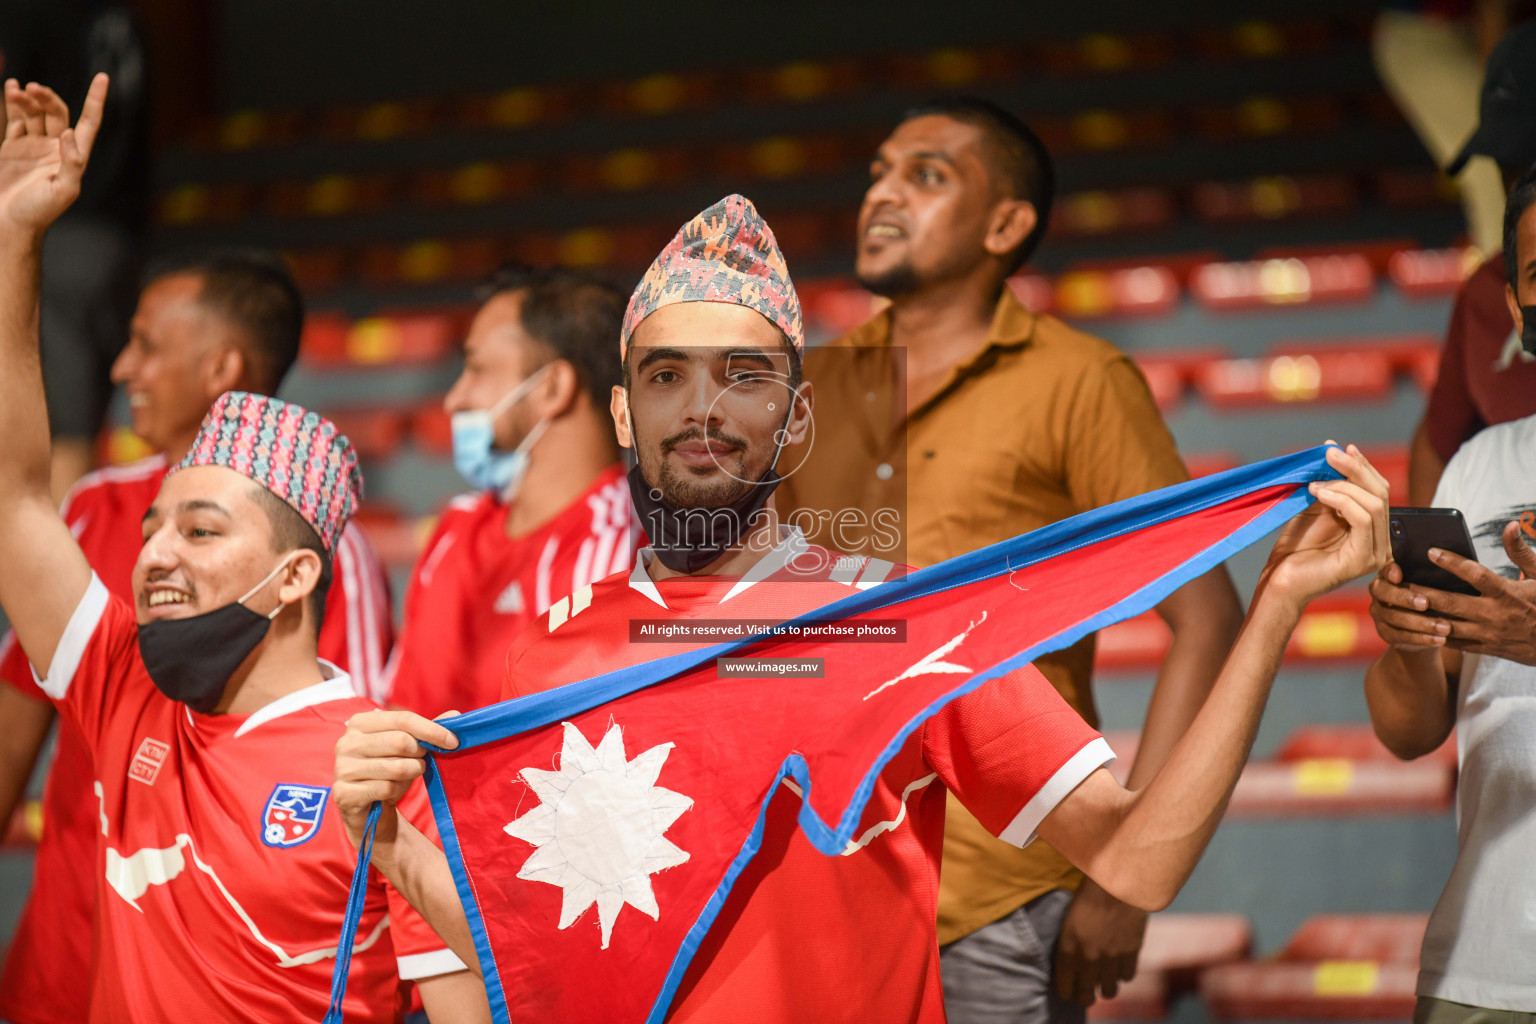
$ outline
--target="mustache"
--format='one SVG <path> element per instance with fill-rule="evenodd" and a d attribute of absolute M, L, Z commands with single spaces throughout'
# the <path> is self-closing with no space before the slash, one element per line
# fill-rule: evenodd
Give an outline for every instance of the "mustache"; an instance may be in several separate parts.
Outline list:
<path fill-rule="evenodd" d="M 734 435 L 730 435 L 718 429 L 705 430 L 696 425 L 681 432 L 664 438 L 661 442 L 662 452 L 669 452 L 682 443 L 706 439 L 730 445 L 735 448 L 745 451 L 749 446 L 747 440 Z"/>

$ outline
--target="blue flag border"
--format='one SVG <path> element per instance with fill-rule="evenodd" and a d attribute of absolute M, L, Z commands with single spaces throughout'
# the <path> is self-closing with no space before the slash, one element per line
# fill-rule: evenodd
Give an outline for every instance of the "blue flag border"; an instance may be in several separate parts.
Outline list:
<path fill-rule="evenodd" d="M 765 794 L 754 828 L 680 945 L 646 1022 L 661 1024 L 688 967 L 742 871 L 761 847 L 768 805 L 785 777 L 793 777 L 804 793 L 797 822 L 818 851 L 836 856 L 852 837 L 880 773 L 916 729 L 949 702 L 1052 651 L 1065 647 L 1090 633 L 1151 609 L 1176 589 L 1271 532 L 1312 503 L 1308 483 L 1342 477 L 1325 462 L 1327 444 L 1155 491 L 1082 514 L 908 574 L 902 579 L 857 593 L 787 621 L 801 625 L 844 618 L 1009 573 L 1083 547 L 1206 509 L 1263 488 L 1295 483 L 1296 490 L 1235 532 L 1119 602 L 1037 644 L 974 675 L 924 708 L 897 733 L 871 766 L 834 829 L 826 825 L 811 807 L 812 782 L 806 762 L 798 753 L 787 757 Z M 470 712 L 452 720 L 460 751 L 560 721 L 766 639 L 763 635 L 676 654 Z M 494 1021 L 509 1021 L 506 997 L 433 753 L 424 776 L 444 848 L 475 942 Z M 357 925 L 349 912 L 341 940 L 347 944 Z M 332 1003 L 336 1010 L 344 980 Z"/>

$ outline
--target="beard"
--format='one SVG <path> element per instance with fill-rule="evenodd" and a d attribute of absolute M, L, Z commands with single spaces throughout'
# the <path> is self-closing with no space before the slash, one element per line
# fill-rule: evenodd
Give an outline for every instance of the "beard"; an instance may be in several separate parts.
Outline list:
<path fill-rule="evenodd" d="M 878 296 L 891 299 L 916 292 L 922 284 L 910 262 L 905 260 L 877 274 L 868 274 L 856 273 L 856 279 L 863 288 Z"/>
<path fill-rule="evenodd" d="M 665 438 L 645 456 L 641 455 L 642 474 L 661 494 L 666 501 L 679 508 L 723 508 L 736 502 L 764 473 L 749 473 L 748 462 L 752 449 L 747 439 L 711 429 L 707 433 L 697 426 Z M 685 442 L 706 439 L 732 445 L 736 450 L 716 458 L 720 473 L 710 473 L 707 479 L 697 479 L 686 473 L 677 473 L 666 456 L 674 447 Z M 636 436 L 637 449 L 645 452 Z"/>

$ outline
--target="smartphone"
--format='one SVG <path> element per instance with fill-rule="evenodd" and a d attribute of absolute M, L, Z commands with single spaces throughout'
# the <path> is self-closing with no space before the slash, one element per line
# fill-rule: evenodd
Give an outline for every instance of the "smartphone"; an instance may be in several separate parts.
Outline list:
<path fill-rule="evenodd" d="M 1389 529 L 1393 558 L 1402 569 L 1404 582 L 1442 591 L 1477 596 L 1479 592 L 1470 584 L 1431 561 L 1427 552 L 1433 548 L 1449 551 L 1475 562 L 1477 557 L 1470 534 L 1460 510 L 1452 508 L 1391 507 L 1389 511 Z"/>

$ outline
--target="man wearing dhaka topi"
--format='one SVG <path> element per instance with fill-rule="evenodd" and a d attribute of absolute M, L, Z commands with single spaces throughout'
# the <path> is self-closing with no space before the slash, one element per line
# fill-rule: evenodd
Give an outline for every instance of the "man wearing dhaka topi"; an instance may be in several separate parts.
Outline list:
<path fill-rule="evenodd" d="M 49 440 L 38 356 L 38 256 L 45 231 L 75 199 L 100 121 L 108 80 L 97 75 L 75 129 L 63 103 L 45 86 L 5 83 L 5 140 L 0 145 L 0 437 L 0 601 L 41 689 L 85 739 L 95 770 L 94 795 L 101 828 L 91 864 L 97 907 L 94 964 L 78 966 L 94 1023 L 196 1020 L 318 1021 L 325 1013 L 355 858 L 336 814 L 327 814 L 333 747 L 349 716 L 378 706 L 355 694 L 346 673 L 316 657 L 319 616 L 341 533 L 358 500 L 361 481 L 353 448 L 327 419 L 269 397 L 230 391 L 217 399 L 185 455 L 166 477 L 143 520 L 143 543 L 133 570 L 131 603 L 108 592 L 61 519 L 49 494 Z M 364 894 L 364 924 L 350 953 L 359 983 L 344 1003 L 348 1021 L 393 1021 L 401 978 L 416 979 L 429 1015 L 438 1020 L 483 1021 L 489 1010 L 479 981 L 383 879 L 374 876 Z M 418 790 L 402 801 L 425 824 L 424 795 Z"/>
<path fill-rule="evenodd" d="M 1209 841 L 1245 759 L 1287 640 L 1308 600 L 1387 562 L 1387 486 L 1354 447 L 1329 451 L 1328 462 L 1346 478 L 1312 486 L 1318 502 L 1287 526 L 1277 541 L 1234 650 L 1198 716 L 1157 775 L 1136 793 L 1124 790 L 1102 766 L 1113 755 L 1032 665 L 992 681 L 948 704 L 911 735 L 880 772 L 846 856 L 824 856 L 797 827 L 802 791 L 781 786 L 767 806 L 760 849 L 739 877 L 680 982 L 669 1021 L 943 1021 L 935 915 L 946 798 L 959 799 L 998 835 L 1022 844 L 1039 834 L 1116 897 L 1150 910 L 1171 902 Z M 524 633 L 509 654 L 506 698 L 529 695 L 675 652 L 680 646 L 629 642 L 633 619 L 784 619 L 848 594 L 881 574 L 877 560 L 839 556 L 813 546 L 765 509 L 784 447 L 805 442 L 814 397 L 800 373 L 803 332 L 798 300 L 772 233 L 747 199 L 730 195 L 688 223 L 656 260 L 632 295 L 619 341 L 624 375 L 611 400 L 620 444 L 636 451 L 630 490 L 651 546 L 626 570 L 559 601 Z M 336 750 L 334 799 L 354 842 L 360 842 L 372 802 L 383 801 L 371 862 L 416 907 L 466 963 L 477 963 L 473 935 L 442 849 L 394 810 L 423 770 L 423 741 L 454 749 L 453 724 L 390 710 L 355 715 Z M 606 889 L 582 885 L 576 859 L 612 867 L 627 859 L 614 849 L 553 842 L 548 813 L 528 808 L 504 830 L 538 851 L 507 863 L 507 883 L 561 885 L 560 929 L 591 912 L 605 946 L 625 902 L 654 918 L 654 898 L 643 876 Z M 562 766 L 633 755 L 568 733 Z M 688 808 L 673 795 L 652 789 L 651 827 L 670 822 Z M 657 842 L 645 850 L 647 870 L 675 867 L 688 857 Z M 657 778 L 659 748 L 639 756 L 647 781 Z M 574 784 L 549 770 L 536 776 L 556 789 Z M 594 825 L 595 834 L 623 831 L 615 820 Z"/>

